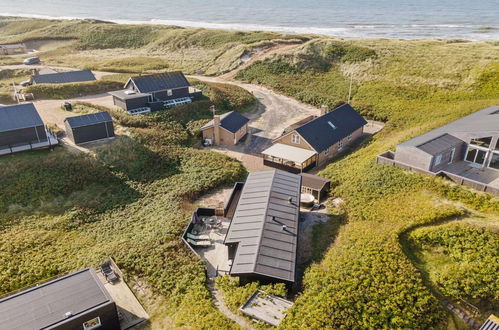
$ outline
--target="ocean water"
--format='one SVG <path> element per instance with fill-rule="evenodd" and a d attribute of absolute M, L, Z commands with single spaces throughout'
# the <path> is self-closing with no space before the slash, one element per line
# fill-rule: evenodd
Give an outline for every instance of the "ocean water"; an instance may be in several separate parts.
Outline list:
<path fill-rule="evenodd" d="M 51 18 L 93 18 L 128 24 L 136 23 L 159 24 L 238 30 L 257 30 L 293 33 L 313 33 L 348 38 L 363 38 L 370 37 L 414 39 L 419 38 L 456 38 L 472 40 L 499 40 L 499 0 L 310 0 L 306 1 L 288 0 L 111 0 L 0 0 L 0 15 Z"/>

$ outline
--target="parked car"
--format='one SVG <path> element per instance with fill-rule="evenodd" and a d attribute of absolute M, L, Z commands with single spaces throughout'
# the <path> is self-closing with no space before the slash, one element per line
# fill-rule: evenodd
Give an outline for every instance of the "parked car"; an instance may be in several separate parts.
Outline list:
<path fill-rule="evenodd" d="M 40 64 L 40 58 L 38 57 L 29 57 L 31 58 L 26 58 L 23 62 L 23 64 L 27 65 L 31 65 Z"/>
<path fill-rule="evenodd" d="M 31 85 L 31 81 L 29 80 L 24 80 L 26 81 L 23 81 L 19 84 L 23 87 L 27 87 Z"/>

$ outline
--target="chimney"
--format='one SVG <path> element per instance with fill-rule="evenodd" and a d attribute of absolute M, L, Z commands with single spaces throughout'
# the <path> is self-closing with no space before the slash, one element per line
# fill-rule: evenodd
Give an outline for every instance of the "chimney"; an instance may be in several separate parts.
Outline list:
<path fill-rule="evenodd" d="M 214 115 L 214 120 L 213 118 L 214 126 L 214 141 L 213 141 L 215 145 L 219 145 L 220 143 L 220 115 Z"/>
<path fill-rule="evenodd" d="M 321 114 L 321 116 L 326 114 L 328 112 L 329 108 L 327 105 L 322 105 L 321 108 L 320 116 Z"/>

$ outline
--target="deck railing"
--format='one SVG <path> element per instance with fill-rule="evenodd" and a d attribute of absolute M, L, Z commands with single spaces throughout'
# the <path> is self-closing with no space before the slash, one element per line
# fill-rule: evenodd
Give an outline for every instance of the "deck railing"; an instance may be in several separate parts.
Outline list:
<path fill-rule="evenodd" d="M 486 192 L 494 195 L 499 196 L 499 189 L 485 183 L 474 180 L 443 170 L 436 172 L 432 172 L 428 171 L 415 167 L 409 165 L 395 160 L 393 151 L 388 151 L 377 156 L 376 160 L 377 164 L 380 164 L 396 166 L 405 169 L 429 175 L 441 177 L 448 179 L 460 185 L 472 188 L 476 190 Z"/>

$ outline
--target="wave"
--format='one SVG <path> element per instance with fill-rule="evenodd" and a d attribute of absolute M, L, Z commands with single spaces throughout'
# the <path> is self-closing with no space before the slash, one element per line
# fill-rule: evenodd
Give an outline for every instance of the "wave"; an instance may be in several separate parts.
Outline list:
<path fill-rule="evenodd" d="M 200 21 L 159 19 L 141 20 L 115 19 L 96 17 L 91 17 L 55 16 L 35 14 L 28 14 L 0 13 L 0 16 L 12 16 L 28 18 L 72 20 L 77 19 L 97 19 L 122 24 L 151 24 L 198 28 L 247 31 L 263 31 L 296 34 L 311 34 L 324 35 L 345 38 L 381 38 L 404 39 L 453 39 L 457 38 L 471 40 L 499 40 L 499 29 L 495 27 L 489 27 L 486 29 L 479 29 L 482 26 L 457 24 L 381 24 L 377 23 L 369 24 L 345 24 L 345 26 L 339 27 L 297 26 L 272 25 L 241 23 L 210 22 Z"/>

